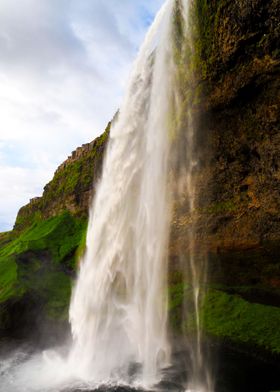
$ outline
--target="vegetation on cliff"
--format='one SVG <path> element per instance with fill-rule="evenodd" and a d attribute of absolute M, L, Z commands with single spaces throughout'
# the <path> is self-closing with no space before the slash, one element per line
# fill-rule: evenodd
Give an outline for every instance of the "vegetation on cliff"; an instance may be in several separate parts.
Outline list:
<path fill-rule="evenodd" d="M 22 306 L 23 310 L 29 301 L 30 309 L 34 305 L 41 313 L 41 317 L 66 319 L 71 287 L 71 277 L 75 263 L 78 250 L 86 231 L 87 219 L 72 217 L 68 211 L 55 217 L 33 223 L 33 225 L 19 234 L 11 232 L 1 238 L 0 262 L 0 329 L 6 329 L 13 328 L 15 323 L 13 309 Z"/>
<path fill-rule="evenodd" d="M 36 323 L 36 318 L 47 319 L 66 320 L 68 311 L 72 281 L 76 267 L 77 261 L 81 256 L 85 246 L 88 210 L 90 201 L 93 196 L 96 184 L 101 171 L 103 157 L 110 129 L 110 122 L 104 133 L 94 141 L 79 148 L 58 168 L 52 181 L 46 186 L 42 197 L 31 200 L 28 205 L 20 209 L 13 231 L 0 234 L 0 329 L 4 334 L 8 331 L 14 332 L 18 330 L 18 323 L 24 330 L 24 323 Z"/>
<path fill-rule="evenodd" d="M 235 343 L 245 349 L 260 353 L 265 352 L 275 354 L 280 354 L 280 332 L 278 327 L 280 322 L 280 308 L 247 301 L 237 294 L 229 294 L 221 290 L 214 289 L 209 287 L 206 294 L 200 311 L 201 315 L 203 330 L 209 337 L 213 337 L 226 342 Z M 173 329 L 180 331 L 187 331 L 190 335 L 194 326 L 194 314 L 189 314 L 187 319 L 182 325 L 182 311 L 184 298 L 191 295 L 190 291 L 187 285 L 180 283 L 170 285 L 170 321 Z M 238 288 L 242 290 L 246 288 Z"/>
<path fill-rule="evenodd" d="M 14 229 L 20 231 L 38 221 L 54 216 L 58 215 L 65 211 L 69 211 L 72 215 L 87 218 L 89 202 L 94 193 L 94 188 L 101 172 L 103 157 L 109 134 L 111 123 L 109 123 L 103 134 L 92 142 L 84 145 L 73 152 L 71 156 L 57 169 L 51 182 L 46 185 L 42 196 L 31 200 L 29 204 L 21 208 L 17 216 Z"/>

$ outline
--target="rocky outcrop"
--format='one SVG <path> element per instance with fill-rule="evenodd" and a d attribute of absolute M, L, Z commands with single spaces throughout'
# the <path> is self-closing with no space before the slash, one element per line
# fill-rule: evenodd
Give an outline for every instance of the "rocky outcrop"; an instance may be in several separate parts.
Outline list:
<path fill-rule="evenodd" d="M 227 276 L 233 264 L 235 271 L 230 284 L 242 284 L 262 286 L 269 290 L 276 289 L 280 274 L 280 263 L 274 256 L 280 249 L 280 62 L 280 2 L 276 0 L 265 2 L 257 0 L 248 1 L 219 1 L 207 2 L 202 14 L 208 21 L 208 31 L 201 27 L 202 45 L 200 56 L 203 60 L 205 73 L 201 77 L 205 95 L 202 101 L 202 116 L 200 122 L 201 131 L 205 135 L 210 147 L 206 153 L 208 165 L 200 185 L 199 226 L 204 226 L 205 239 L 212 251 L 216 254 Z M 238 250 L 242 255 L 237 256 Z"/>
<path fill-rule="evenodd" d="M 196 227 L 198 243 L 204 244 L 211 251 L 218 252 L 249 249 L 263 246 L 269 242 L 280 243 L 280 66 L 280 0 L 264 2 L 258 0 L 240 1 L 216 1 L 198 0 L 193 2 L 192 9 L 194 23 L 195 79 L 193 96 L 197 98 L 193 104 L 197 131 L 196 144 L 199 160 L 199 170 L 196 181 L 197 185 Z M 184 236 L 188 225 L 188 207 L 175 213 L 173 239 Z"/>
<path fill-rule="evenodd" d="M 182 276 L 178 274 L 179 258 L 188 249 L 187 236 L 190 224 L 195 226 L 195 242 L 208 260 L 209 270 L 209 294 L 206 298 L 206 332 L 241 344 L 251 339 L 249 351 L 255 352 L 261 347 L 265 348 L 265 339 L 275 342 L 274 351 L 280 353 L 280 342 L 276 327 L 279 321 L 280 289 L 280 104 L 280 0 L 272 0 L 265 2 L 258 0 L 230 1 L 226 0 L 197 0 L 192 3 L 194 42 L 194 74 L 192 102 L 195 114 L 194 119 L 197 132 L 195 148 L 198 154 L 198 163 L 196 171 L 196 196 L 197 202 L 193 222 L 189 217 L 188 200 L 182 201 L 175 207 L 170 245 L 171 271 L 171 302 L 179 303 L 182 295 Z M 175 309 L 172 317 L 179 322 Z"/>
<path fill-rule="evenodd" d="M 101 172 L 103 158 L 110 129 L 111 123 L 109 123 L 104 133 L 95 140 L 76 149 L 67 160 L 58 167 L 51 182 L 46 185 L 42 197 L 33 198 L 29 204 L 21 208 L 18 213 L 15 224 L 14 229 L 20 231 L 30 226 L 34 222 L 49 218 L 60 214 L 66 211 L 70 212 L 72 215 L 86 218 L 88 213 L 89 204 L 94 192 L 96 184 Z"/>
<path fill-rule="evenodd" d="M 280 122 L 280 4 L 277 0 L 265 2 L 259 0 L 239 1 L 215 1 L 197 0 L 196 5 L 200 41 L 196 49 L 201 65 L 198 69 L 198 88 L 203 92 L 200 103 L 199 138 L 207 139 L 201 159 L 201 165 L 205 168 L 199 185 L 200 203 L 198 207 L 201 214 L 201 225 L 207 222 L 206 233 L 212 246 L 218 249 L 241 248 L 251 247 L 269 241 L 280 240 Z"/>

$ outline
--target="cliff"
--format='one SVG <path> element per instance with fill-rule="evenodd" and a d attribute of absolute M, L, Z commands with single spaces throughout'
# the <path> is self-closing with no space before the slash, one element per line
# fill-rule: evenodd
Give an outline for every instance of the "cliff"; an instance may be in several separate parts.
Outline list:
<path fill-rule="evenodd" d="M 212 199 L 202 204 L 206 211 L 203 220 L 208 220 L 211 243 L 220 248 L 232 248 L 249 247 L 280 239 L 280 223 L 279 219 L 280 205 L 279 199 L 280 183 L 280 140 L 279 136 L 280 124 L 280 54 L 279 45 L 280 31 L 279 20 L 280 4 L 278 0 L 265 2 L 253 0 L 236 2 L 220 1 L 206 2 L 200 17 L 207 21 L 208 31 L 203 23 L 201 30 L 201 57 L 205 58 L 202 79 L 205 95 L 205 110 L 203 114 L 207 119 L 207 129 L 212 155 L 209 167 L 210 178 L 207 184 L 212 191 Z"/>
<path fill-rule="evenodd" d="M 86 218 L 88 211 L 90 201 L 94 193 L 94 189 L 101 172 L 103 156 L 110 129 L 111 123 L 109 123 L 104 133 L 99 137 L 93 141 L 78 148 L 57 169 L 51 182 L 46 185 L 42 196 L 31 200 L 29 204 L 21 208 L 18 213 L 15 224 L 14 230 L 20 231 L 29 226 L 36 221 L 56 216 L 66 211 L 75 216 Z"/>
<path fill-rule="evenodd" d="M 249 351 L 267 350 L 280 353 L 280 337 L 278 332 L 280 297 L 280 265 L 278 256 L 280 252 L 280 198 L 280 52 L 279 46 L 280 30 L 280 2 L 255 0 L 245 1 L 216 1 L 198 0 L 193 2 L 192 11 L 194 38 L 194 67 L 195 80 L 193 97 L 193 107 L 198 113 L 195 118 L 197 131 L 196 150 L 198 154 L 197 193 L 197 202 L 195 214 L 196 242 L 200 249 L 204 249 L 204 257 L 208 258 L 210 284 L 204 307 L 204 329 L 211 335 L 246 346 Z M 177 271 L 179 254 L 188 246 L 184 240 L 190 223 L 188 215 L 188 201 L 184 200 L 175 211 L 170 249 L 171 261 L 171 303 L 173 325 L 178 325 L 179 321 L 176 309 L 185 290 Z"/>

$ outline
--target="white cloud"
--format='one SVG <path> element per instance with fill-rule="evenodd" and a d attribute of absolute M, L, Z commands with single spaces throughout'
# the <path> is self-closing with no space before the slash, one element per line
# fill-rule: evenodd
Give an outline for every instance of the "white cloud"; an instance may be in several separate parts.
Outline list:
<path fill-rule="evenodd" d="M 17 210 L 31 198 L 40 194 L 45 183 L 50 180 L 56 167 L 78 146 L 91 140 L 101 133 L 119 106 L 131 65 L 147 28 L 164 0 L 20 0 L 1 0 L 0 5 L 0 181 L 0 231 L 12 227 Z"/>

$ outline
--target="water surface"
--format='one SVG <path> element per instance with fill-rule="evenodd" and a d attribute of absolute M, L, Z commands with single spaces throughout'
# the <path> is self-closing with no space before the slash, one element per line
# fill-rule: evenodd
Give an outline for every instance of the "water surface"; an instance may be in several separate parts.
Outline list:
<path fill-rule="evenodd" d="M 136 385 L 132 387 L 128 385 L 111 385 L 107 384 L 95 385 L 76 380 L 58 379 L 63 373 L 63 361 L 59 364 L 58 359 L 53 356 L 53 362 L 46 362 L 45 352 L 38 351 L 29 345 L 16 342 L 0 342 L 0 392 L 7 392 L 121 392 L 150 392 L 154 391 L 165 392 L 185 392 L 185 387 L 188 376 L 186 368 L 187 351 L 176 352 L 173 356 L 173 366 L 165 370 L 162 375 L 162 381 L 152 388 L 144 388 Z M 227 347 L 211 347 L 214 352 L 213 360 L 219 359 L 214 367 L 216 375 L 216 383 L 215 392 L 265 392 L 280 391 L 280 364 L 275 361 L 264 361 L 233 350 Z M 133 371 L 137 368 L 132 366 L 131 379 L 133 385 Z M 209 392 L 197 390 L 196 392 Z M 60 354 L 63 355 L 63 349 Z"/>

